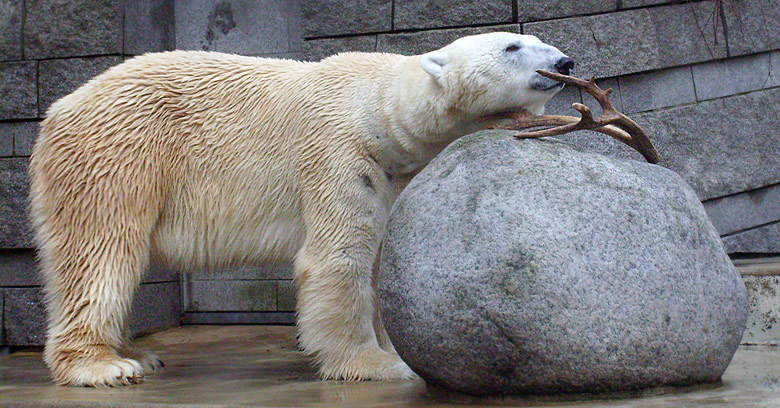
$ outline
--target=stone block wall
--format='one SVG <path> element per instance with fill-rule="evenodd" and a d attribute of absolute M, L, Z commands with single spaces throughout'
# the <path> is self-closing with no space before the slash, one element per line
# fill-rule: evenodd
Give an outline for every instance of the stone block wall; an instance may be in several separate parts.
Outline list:
<path fill-rule="evenodd" d="M 39 345 L 44 341 L 45 318 L 40 279 L 33 249 L 32 236 L 27 218 L 27 197 L 29 182 L 27 166 L 40 121 L 51 103 L 71 92 L 92 77 L 132 56 L 148 52 L 174 49 L 173 0 L 85 0 L 73 1 L 39 0 L 0 0 L 0 122 L 0 325 L 0 347 Z M 135 300 L 129 327 L 134 334 L 159 330 L 179 324 L 181 312 L 181 287 L 179 273 L 153 269 L 147 274 Z"/>
<path fill-rule="evenodd" d="M 780 27 L 774 23 L 780 19 L 780 10 L 774 0 L 708 1 L 626 0 L 619 1 L 405 0 L 350 1 L 342 0 L 303 0 L 304 58 L 316 60 L 339 51 L 373 51 L 417 54 L 439 47 L 460 36 L 498 30 L 534 35 L 564 51 L 576 61 L 575 76 L 595 76 L 602 87 L 612 87 L 615 105 L 647 127 L 664 159 L 660 164 L 677 172 L 695 188 L 731 254 L 760 253 L 780 253 L 780 122 Z M 640 159 L 639 155 L 616 142 L 591 133 L 580 133 L 560 138 L 605 153 Z M 582 95 L 578 89 L 568 88 L 551 101 L 547 112 L 574 114 L 571 102 L 582 102 L 601 111 L 589 95 Z"/>
<path fill-rule="evenodd" d="M 669 0 L 258 0 L 0 0 L 0 133 L 0 347 L 41 344 L 44 323 L 40 289 L 26 212 L 28 181 L 26 168 L 39 123 L 49 105 L 93 76 L 135 54 L 178 48 L 217 51 L 257 56 L 315 60 L 342 51 L 373 51 L 417 54 L 438 48 L 462 36 L 498 30 L 535 35 L 567 52 L 577 63 L 575 75 L 596 77 L 602 87 L 613 87 L 615 104 L 647 127 L 664 159 L 661 164 L 677 172 L 695 188 L 731 254 L 780 254 L 780 63 L 780 14 L 774 0 L 707 1 Z M 136 297 L 131 328 L 136 334 L 182 323 L 291 323 L 294 319 L 294 294 L 290 264 L 272 264 L 221 271 L 170 271 L 153 265 Z M 560 137 L 586 148 L 639 160 L 638 154 L 603 136 L 591 133 L 579 133 Z M 569 86 L 548 105 L 548 112 L 572 114 L 571 102 L 595 103 L 590 97 Z"/>

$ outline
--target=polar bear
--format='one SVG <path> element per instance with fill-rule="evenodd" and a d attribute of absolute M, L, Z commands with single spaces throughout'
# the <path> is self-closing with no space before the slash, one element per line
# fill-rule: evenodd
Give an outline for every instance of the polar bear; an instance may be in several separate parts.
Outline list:
<path fill-rule="evenodd" d="M 534 73 L 538 68 L 568 73 L 574 62 L 557 49 L 532 36 L 509 33 L 492 33 L 461 38 L 439 50 L 415 56 L 374 53 L 342 53 L 314 63 L 190 51 L 155 53 L 134 58 L 105 72 L 50 107 L 31 156 L 31 211 L 44 279 L 49 329 L 44 357 L 56 383 L 79 386 L 114 386 L 138 382 L 162 364 L 154 354 L 133 349 L 124 335 L 125 320 L 134 293 L 150 261 L 160 261 L 181 268 L 220 268 L 231 264 L 294 259 L 299 339 L 302 350 L 313 357 L 323 378 L 354 380 L 406 379 L 415 376 L 394 351 L 375 312 L 372 272 L 391 204 L 413 175 L 455 138 L 500 122 L 501 113 L 523 109 L 538 114 L 562 85 Z"/>

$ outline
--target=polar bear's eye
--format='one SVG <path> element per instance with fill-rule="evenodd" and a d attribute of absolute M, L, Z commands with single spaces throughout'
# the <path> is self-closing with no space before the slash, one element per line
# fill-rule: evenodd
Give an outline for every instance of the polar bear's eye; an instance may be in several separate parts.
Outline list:
<path fill-rule="evenodd" d="M 505 52 L 514 52 L 519 50 L 521 48 L 517 45 L 513 44 L 505 48 Z"/>

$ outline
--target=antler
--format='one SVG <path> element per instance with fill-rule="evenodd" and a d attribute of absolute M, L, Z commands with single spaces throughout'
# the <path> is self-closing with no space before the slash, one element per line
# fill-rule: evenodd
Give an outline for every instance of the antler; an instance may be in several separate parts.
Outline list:
<path fill-rule="evenodd" d="M 606 134 L 631 147 L 641 153 L 648 162 L 657 163 L 661 158 L 659 154 L 640 126 L 630 118 L 615 109 L 609 97 L 612 89 L 603 90 L 597 86 L 593 78 L 587 81 L 576 77 L 538 70 L 539 74 L 548 78 L 580 87 L 595 98 L 602 107 L 603 113 L 598 119 L 594 119 L 590 109 L 583 104 L 575 103 L 571 106 L 580 113 L 581 117 L 577 118 L 572 116 L 546 115 L 533 116 L 523 112 L 512 116 L 515 121 L 512 129 L 519 130 L 542 126 L 558 126 L 542 130 L 517 133 L 516 138 L 534 138 L 559 135 L 579 130 L 590 130 Z"/>

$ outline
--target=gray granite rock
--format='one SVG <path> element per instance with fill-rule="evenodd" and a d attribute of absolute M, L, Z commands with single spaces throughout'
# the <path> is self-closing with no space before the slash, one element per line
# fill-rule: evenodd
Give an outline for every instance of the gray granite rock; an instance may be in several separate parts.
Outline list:
<path fill-rule="evenodd" d="M 43 345 L 45 341 L 46 320 L 45 309 L 43 302 L 43 290 L 39 287 L 32 287 L 28 288 L 4 288 L 5 296 L 4 305 L 6 345 L 15 346 L 26 346 Z"/>
<path fill-rule="evenodd" d="M 122 63 L 123 59 L 119 56 L 105 56 L 103 57 L 95 57 L 45 60 L 40 62 L 39 69 L 39 113 L 41 117 L 45 116 L 46 111 L 52 103 L 74 91 L 93 77 L 102 73 L 111 67 Z"/>
<path fill-rule="evenodd" d="M 376 34 L 367 36 L 362 36 L 322 39 L 305 41 L 303 45 L 303 59 L 310 61 L 318 61 L 322 59 L 341 52 L 353 51 L 358 52 L 373 52 L 376 50 L 377 38 Z"/>
<path fill-rule="evenodd" d="M 285 53 L 300 50 L 300 34 L 299 30 L 300 22 L 298 2 L 283 0 L 262 1 L 236 0 L 191 0 L 189 1 L 176 1 L 175 6 L 176 34 L 176 47 L 180 49 L 206 50 L 233 53 L 245 55 L 259 55 Z M 299 38 L 291 38 L 297 35 Z"/>
<path fill-rule="evenodd" d="M 392 30 L 392 0 L 352 0 L 347 2 L 340 0 L 301 0 L 301 4 L 303 23 L 303 35 L 307 38 L 331 36 L 345 34 L 373 33 Z"/>
<path fill-rule="evenodd" d="M 617 9 L 618 0 L 580 0 L 576 1 L 566 0 L 543 0 L 529 1 L 526 0 L 517 2 L 517 22 L 527 22 L 552 19 L 564 17 L 569 17 L 613 11 Z"/>
<path fill-rule="evenodd" d="M 39 271 L 34 251 L 30 250 L 25 250 L 21 251 L 4 251 L 0 256 L 0 287 L 15 286 L 37 286 L 42 284 L 42 280 L 39 274 Z"/>
<path fill-rule="evenodd" d="M 51 0 L 25 0 L 26 14 L 23 33 L 24 54 L 26 58 L 41 59 L 45 58 L 108 54 L 118 54 L 122 52 L 122 0 L 81 0 L 77 1 Z"/>
<path fill-rule="evenodd" d="M 394 7 L 393 25 L 395 30 L 459 26 L 465 26 L 481 24 L 509 23 L 513 22 L 513 8 L 511 0 L 484 0 L 480 1 L 464 0 L 394 0 Z"/>
<path fill-rule="evenodd" d="M 606 14 L 553 20 L 523 24 L 523 33 L 538 36 L 541 40 L 557 47 L 577 62 L 576 73 L 581 76 L 609 77 L 709 60 L 726 56 L 726 47 L 723 41 L 715 43 L 713 35 L 702 35 L 701 27 L 704 33 L 711 33 L 718 28 L 718 38 L 723 38 L 722 27 L 712 27 L 711 15 L 713 8 L 709 1 L 644 9 L 637 9 Z"/>
<path fill-rule="evenodd" d="M 174 0 L 124 0 L 124 54 L 136 55 L 151 52 L 171 50 L 175 48 Z"/>
<path fill-rule="evenodd" d="M 28 205 L 29 177 L 27 173 L 28 159 L 24 158 L 1 158 L 0 163 L 0 248 L 4 249 L 11 248 L 32 248 L 32 233 L 28 218 Z"/>
<path fill-rule="evenodd" d="M 269 280 L 243 280 L 239 281 L 227 280 L 185 280 L 186 292 L 186 312 L 223 312 L 246 311 L 276 311 L 277 304 L 276 293 L 276 282 Z"/>
<path fill-rule="evenodd" d="M 38 114 L 37 105 L 37 86 L 36 82 L 37 68 L 37 63 L 33 61 L 27 62 L 18 62 L 0 63 L 0 93 L 3 97 L 0 100 L 0 120 L 7 119 L 19 119 L 36 118 Z"/>
<path fill-rule="evenodd" d="M 722 238 L 725 248 L 728 253 L 780 253 L 780 222 L 777 222 L 731 235 Z M 777 328 L 780 329 L 780 324 Z"/>
<path fill-rule="evenodd" d="M 134 336 L 153 332 L 179 326 L 182 314 L 181 307 L 180 286 L 178 282 L 170 283 L 149 283 L 141 285 L 135 295 L 129 319 L 130 334 Z"/>
<path fill-rule="evenodd" d="M 22 0 L 0 0 L 0 61 L 14 60 L 18 60 L 22 59 L 21 33 L 22 27 Z"/>
<path fill-rule="evenodd" d="M 469 394 L 593 392 L 717 381 L 731 360 L 745 328 L 748 305 L 744 284 L 727 256 L 694 191 L 675 174 L 661 167 L 579 151 L 570 145 L 552 140 L 516 140 L 506 131 L 487 131 L 467 136 L 453 143 L 419 174 L 402 193 L 392 210 L 382 252 L 379 292 L 382 316 L 396 349 L 409 366 L 429 382 Z"/>
<path fill-rule="evenodd" d="M 461 37 L 491 32 L 502 31 L 509 32 L 520 33 L 520 26 L 514 24 L 494 26 L 426 31 L 406 33 L 382 34 L 378 35 L 376 51 L 383 52 L 396 53 L 406 55 L 415 55 L 425 53 L 442 47 Z"/>

